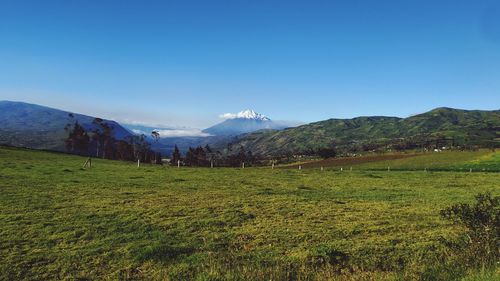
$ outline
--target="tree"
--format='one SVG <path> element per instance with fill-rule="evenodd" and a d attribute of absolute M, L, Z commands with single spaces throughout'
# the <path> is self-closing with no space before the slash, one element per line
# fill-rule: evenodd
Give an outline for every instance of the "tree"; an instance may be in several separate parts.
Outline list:
<path fill-rule="evenodd" d="M 96 118 L 92 121 L 96 128 L 93 131 L 93 139 L 96 143 L 96 157 L 99 157 L 99 152 L 101 150 L 102 158 L 106 158 L 106 154 L 110 156 L 107 158 L 112 158 L 114 140 L 113 135 L 113 127 L 111 126 L 101 118 Z"/>
<path fill-rule="evenodd" d="M 177 165 L 178 161 L 179 161 L 183 160 L 181 158 L 181 154 L 179 150 L 177 145 L 174 146 L 174 151 L 172 155 L 171 164 L 173 165 Z"/>
<path fill-rule="evenodd" d="M 116 142 L 116 150 L 118 159 L 126 161 L 133 161 L 134 159 L 133 149 L 131 145 L 127 142 L 123 140 L 120 140 Z"/>
<path fill-rule="evenodd" d="M 217 152 L 214 152 L 208 144 L 205 147 L 206 154 L 207 158 L 207 161 L 209 161 L 211 167 L 213 167 L 214 163 L 216 160 L 217 156 Z"/>
<path fill-rule="evenodd" d="M 135 160 L 144 161 L 148 160 L 146 159 L 150 151 L 150 144 L 148 143 L 144 134 L 139 135 L 141 136 L 131 136 L 127 138 L 129 143 L 132 147 L 133 154 Z"/>
<path fill-rule="evenodd" d="M 186 153 L 185 160 L 185 164 L 189 166 L 193 166 L 197 164 L 197 160 L 196 153 L 195 149 L 194 149 L 191 147 L 189 147 L 187 152 Z"/>
<path fill-rule="evenodd" d="M 160 137 L 160 133 L 158 131 L 154 130 L 151 132 L 151 137 L 156 141 L 154 142 L 158 142 L 158 141 Z"/>
<path fill-rule="evenodd" d="M 207 153 L 208 155 L 208 153 L 212 153 L 212 151 L 211 147 L 207 144 L 206 143 L 205 149 Z"/>
<path fill-rule="evenodd" d="M 327 158 L 332 158 L 336 156 L 337 154 L 337 153 L 336 149 L 332 147 L 333 148 L 322 148 L 317 150 L 317 155 L 318 155 L 322 158 L 326 159 Z"/>
<path fill-rule="evenodd" d="M 72 153 L 76 153 L 81 155 L 85 155 L 88 153 L 89 141 L 90 138 L 84 128 L 76 121 L 72 128 L 67 125 L 65 128 L 66 131 L 68 131 L 68 136 L 65 142 L 65 146 L 67 151 Z"/>
<path fill-rule="evenodd" d="M 158 141 L 160 137 L 160 133 L 158 131 L 154 130 L 151 133 L 151 137 L 153 138 L 156 143 L 158 143 Z M 160 157 L 158 157 L 159 155 L 158 154 L 160 153 L 154 153 L 155 157 L 154 161 L 155 161 L 156 164 L 159 164 L 158 159 L 159 158 L 161 159 L 161 155 Z"/>
<path fill-rule="evenodd" d="M 206 151 L 204 150 L 202 146 L 198 146 L 195 150 L 196 161 L 196 165 L 199 166 L 208 166 L 208 163 Z"/>

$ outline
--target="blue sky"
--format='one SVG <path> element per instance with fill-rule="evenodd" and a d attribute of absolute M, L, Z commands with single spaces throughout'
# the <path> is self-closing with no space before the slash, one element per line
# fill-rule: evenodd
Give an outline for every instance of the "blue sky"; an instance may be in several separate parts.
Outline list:
<path fill-rule="evenodd" d="M 500 4 L 496 1 L 424 1 L 351 0 L 339 1 L 262 1 L 258 0 L 206 1 L 35 1 L 13 0 L 0 2 L 0 99 L 27 101 L 106 118 L 179 126 L 205 127 L 217 122 L 220 114 L 250 108 L 279 120 L 313 121 L 369 115 L 407 116 L 441 106 L 469 109 L 500 109 Z"/>

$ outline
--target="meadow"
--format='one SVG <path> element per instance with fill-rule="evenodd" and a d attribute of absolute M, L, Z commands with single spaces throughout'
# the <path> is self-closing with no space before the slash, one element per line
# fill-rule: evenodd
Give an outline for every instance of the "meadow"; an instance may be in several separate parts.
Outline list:
<path fill-rule="evenodd" d="M 292 164 L 284 166 L 284 168 L 298 168 L 299 164 L 302 168 L 330 168 L 339 170 L 341 168 L 350 170 L 351 167 L 356 170 L 386 170 L 419 171 L 453 171 L 460 172 L 469 171 L 496 172 L 500 172 L 500 153 L 494 150 L 483 149 L 474 151 L 453 151 L 431 152 L 410 152 L 386 154 L 369 154 L 357 157 L 350 157 L 329 159 L 309 161 L 298 164 Z"/>
<path fill-rule="evenodd" d="M 0 147 L 0 280 L 287 280 L 439 280 L 438 268 L 447 249 L 442 240 L 458 236 L 461 229 L 440 217 L 440 210 L 456 203 L 473 201 L 476 194 L 484 192 L 500 195 L 500 173 L 481 171 L 425 171 L 409 160 L 425 163 L 420 156 L 386 161 L 401 161 L 399 169 L 388 171 L 382 169 L 389 164 L 396 168 L 395 162 L 368 163 L 359 165 L 352 171 L 310 169 L 232 168 L 179 168 L 145 164 L 139 168 L 133 163 L 94 159 L 92 168 L 82 169 L 85 158 L 69 155 Z M 481 152 L 474 156 L 452 155 L 464 160 L 436 164 L 435 169 L 479 167 L 498 167 L 499 153 Z M 474 270 L 457 273 L 456 278 L 467 280 L 494 280 L 500 277 L 500 267 L 478 272 Z M 403 169 L 405 165 L 414 165 L 419 171 Z"/>

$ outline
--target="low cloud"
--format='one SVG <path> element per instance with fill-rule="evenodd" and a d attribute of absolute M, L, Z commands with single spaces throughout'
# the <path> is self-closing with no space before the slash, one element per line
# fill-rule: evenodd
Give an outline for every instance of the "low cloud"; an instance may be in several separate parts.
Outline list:
<path fill-rule="evenodd" d="M 205 133 L 200 130 L 201 129 L 185 128 L 187 129 L 155 129 L 154 131 L 158 132 L 161 138 L 183 137 L 205 137 L 212 136 L 211 134 Z M 150 132 L 145 132 L 142 130 L 136 129 L 132 129 L 132 133 L 139 135 L 143 134 L 147 136 L 148 136 L 152 133 Z"/>
<path fill-rule="evenodd" d="M 164 130 L 155 130 L 160 134 L 160 138 L 181 137 L 207 137 L 212 135 L 210 134 L 202 132 L 200 129 L 166 129 Z"/>
<path fill-rule="evenodd" d="M 147 133 L 141 130 L 137 129 L 132 129 L 131 131 L 135 134 L 140 135 L 142 134 L 147 135 Z"/>
<path fill-rule="evenodd" d="M 232 113 L 226 113 L 219 115 L 219 118 L 224 119 L 233 119 L 238 118 L 238 114 Z"/>

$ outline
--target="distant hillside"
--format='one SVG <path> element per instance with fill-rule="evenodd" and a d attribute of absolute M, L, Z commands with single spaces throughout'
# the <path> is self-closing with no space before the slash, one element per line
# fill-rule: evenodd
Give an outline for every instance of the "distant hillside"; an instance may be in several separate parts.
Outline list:
<path fill-rule="evenodd" d="M 73 118 L 69 117 L 70 112 L 33 104 L 24 103 L 22 102 L 0 101 L 0 144 L 38 149 L 64 151 L 64 140 L 68 134 L 64 129 L 67 123 L 76 121 L 88 131 L 96 130 L 96 125 L 92 124 L 94 117 L 78 114 L 73 114 Z M 113 134 L 116 139 L 120 140 L 133 134 L 115 121 L 105 120 L 103 121 L 113 128 Z"/>
<path fill-rule="evenodd" d="M 371 117 L 361 117 L 350 119 L 330 119 L 280 131 L 268 131 L 252 133 L 240 136 L 231 145 L 236 147 L 243 146 L 254 153 L 266 156 L 273 156 L 291 154 L 311 154 L 320 149 L 333 147 L 349 151 L 363 151 L 377 149 L 382 147 L 409 148 L 434 144 L 478 145 L 485 146 L 498 145 L 500 137 L 500 110 L 491 111 L 471 110 L 463 110 L 448 108 L 437 108 L 429 112 L 405 118 L 377 116 Z"/>

